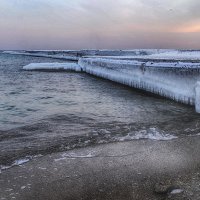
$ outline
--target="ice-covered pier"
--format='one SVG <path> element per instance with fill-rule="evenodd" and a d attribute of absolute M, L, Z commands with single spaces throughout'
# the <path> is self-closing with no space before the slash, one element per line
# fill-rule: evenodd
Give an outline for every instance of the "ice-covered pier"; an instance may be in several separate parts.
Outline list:
<path fill-rule="evenodd" d="M 200 113 L 200 63 L 169 62 L 147 62 L 135 60 L 131 61 L 123 60 L 113 60 L 101 58 L 84 58 L 79 60 L 79 64 L 83 69 L 87 73 L 113 81 L 150 92 L 187 104 L 191 105 L 195 105 L 196 111 Z"/>
<path fill-rule="evenodd" d="M 71 64 L 66 64 L 66 67 L 60 66 L 57 69 L 68 69 L 78 71 L 82 71 L 87 73 L 93 75 L 136 88 L 160 95 L 164 97 L 172 99 L 178 102 L 196 106 L 196 111 L 200 113 L 200 51 L 191 51 L 163 50 L 160 52 L 147 51 L 143 54 L 141 51 L 136 52 L 132 51 L 128 52 L 132 55 L 118 55 L 120 52 L 111 53 L 107 56 L 94 55 L 90 52 L 88 56 L 86 55 L 80 57 L 77 64 L 70 67 Z M 24 67 L 27 71 L 29 69 L 33 70 L 34 66 L 37 71 L 40 67 L 32 65 Z M 48 66 L 37 64 L 43 69 Z M 93 54 L 99 54 L 99 52 L 93 52 Z M 52 68 L 52 65 L 48 67 Z M 56 68 L 54 63 L 54 67 Z"/>

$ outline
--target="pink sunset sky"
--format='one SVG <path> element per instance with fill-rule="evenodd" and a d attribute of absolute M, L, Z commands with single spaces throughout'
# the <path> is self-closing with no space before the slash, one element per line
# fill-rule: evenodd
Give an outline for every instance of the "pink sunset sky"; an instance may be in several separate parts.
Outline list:
<path fill-rule="evenodd" d="M 0 49 L 84 49 L 88 48 L 93 49 L 123 49 L 146 48 L 165 48 L 200 49 L 200 11 L 199 13 L 200 4 L 200 0 L 106 0 L 0 0 Z"/>

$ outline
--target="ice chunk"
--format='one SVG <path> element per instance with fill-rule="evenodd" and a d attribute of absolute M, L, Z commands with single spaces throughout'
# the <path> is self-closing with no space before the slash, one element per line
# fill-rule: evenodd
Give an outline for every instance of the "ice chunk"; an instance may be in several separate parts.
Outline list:
<path fill-rule="evenodd" d="M 25 159 L 20 159 L 15 161 L 13 165 L 14 166 L 21 165 L 28 162 L 29 161 L 31 160 L 28 158 L 23 158 Z"/>
<path fill-rule="evenodd" d="M 71 71 L 75 71 L 79 72 L 83 70 L 82 69 L 77 63 L 69 62 L 67 63 L 32 63 L 23 67 L 24 70 L 58 70 L 69 71 L 67 70 Z"/>
<path fill-rule="evenodd" d="M 181 189 L 175 189 L 171 191 L 170 194 L 179 194 L 183 192 L 183 190 Z"/>

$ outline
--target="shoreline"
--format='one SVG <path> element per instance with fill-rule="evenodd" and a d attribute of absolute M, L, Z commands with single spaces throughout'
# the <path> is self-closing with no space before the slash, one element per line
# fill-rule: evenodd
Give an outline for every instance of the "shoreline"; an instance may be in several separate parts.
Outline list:
<path fill-rule="evenodd" d="M 5 171 L 0 174 L 0 199 L 18 199 L 22 200 L 29 199 L 86 199 L 137 199 L 159 200 L 164 199 L 198 199 L 200 196 L 199 183 L 200 185 L 200 151 L 199 147 L 200 143 L 200 136 L 187 137 L 166 141 L 141 140 L 106 144 L 72 150 L 60 153 L 55 153 L 34 159 L 20 166 L 13 167 Z M 177 194 L 170 194 L 169 188 L 182 190 Z M 165 187 L 167 191 L 162 191 L 162 187 Z"/>

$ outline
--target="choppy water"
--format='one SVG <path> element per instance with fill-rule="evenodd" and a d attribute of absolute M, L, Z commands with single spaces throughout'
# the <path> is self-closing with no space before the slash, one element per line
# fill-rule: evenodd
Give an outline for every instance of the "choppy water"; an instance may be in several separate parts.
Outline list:
<path fill-rule="evenodd" d="M 59 61 L 47 58 L 41 58 L 0 54 L 0 165 L 7 165 L 20 158 L 30 158 L 35 155 L 44 154 L 102 143 L 115 142 L 127 140 L 142 139 L 149 139 L 164 140 L 200 134 L 200 115 L 195 113 L 194 108 L 187 106 L 168 100 L 137 91 L 127 87 L 81 73 L 67 73 L 37 72 L 23 71 L 22 67 L 30 63 L 37 62 L 57 62 Z"/>

